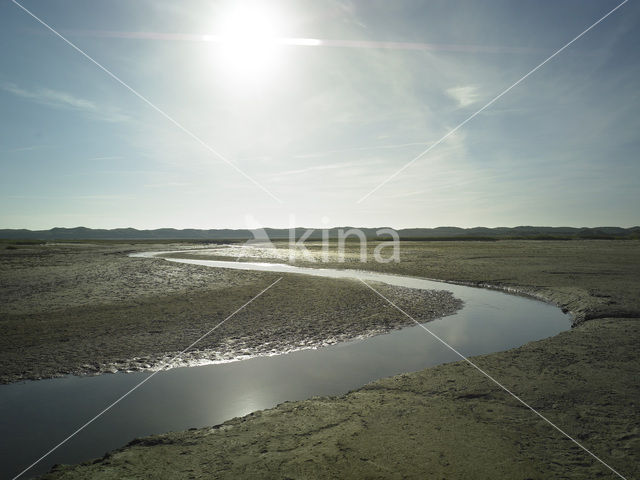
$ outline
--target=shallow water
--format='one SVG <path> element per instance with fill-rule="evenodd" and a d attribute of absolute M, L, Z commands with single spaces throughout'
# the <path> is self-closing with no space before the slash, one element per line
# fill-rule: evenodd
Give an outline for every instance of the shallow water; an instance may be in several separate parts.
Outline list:
<path fill-rule="evenodd" d="M 231 418 L 273 406 L 284 401 L 304 399 L 312 396 L 341 394 L 379 378 L 458 360 L 458 356 L 417 325 L 386 334 L 317 349 L 303 350 L 281 355 L 199 367 L 176 368 L 159 373 L 31 470 L 26 477 L 45 472 L 55 463 L 78 463 L 102 455 L 107 451 L 121 446 L 135 437 L 175 430 L 218 424 Z M 448 290 L 466 303 L 457 314 L 424 324 L 432 331 L 466 356 L 502 351 L 535 340 L 548 337 L 570 328 L 570 317 L 554 307 L 535 300 L 494 291 L 412 278 L 363 272 L 302 268 L 286 265 L 171 259 L 176 262 L 249 270 L 264 270 L 336 277 L 354 277 L 408 287 Z M 151 373 L 141 372 L 90 377 L 68 377 L 0 386 L 0 434 L 3 444 L 0 459 L 2 477 L 11 478 Z"/>

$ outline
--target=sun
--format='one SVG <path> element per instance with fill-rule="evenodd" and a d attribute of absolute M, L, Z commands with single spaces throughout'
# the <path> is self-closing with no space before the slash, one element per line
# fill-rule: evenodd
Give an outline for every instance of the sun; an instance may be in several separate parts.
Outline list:
<path fill-rule="evenodd" d="M 280 19 L 276 12 L 267 8 L 265 4 L 238 5 L 220 17 L 215 37 L 217 45 L 217 55 L 221 70 L 237 80 L 260 82 L 272 74 L 275 70 L 278 63 L 281 46 L 278 35 L 281 24 Z"/>

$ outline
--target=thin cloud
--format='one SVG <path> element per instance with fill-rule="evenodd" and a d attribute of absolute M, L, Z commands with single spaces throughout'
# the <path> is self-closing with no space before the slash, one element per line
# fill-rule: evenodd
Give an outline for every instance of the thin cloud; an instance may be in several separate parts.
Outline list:
<path fill-rule="evenodd" d="M 373 150 L 382 149 L 397 149 L 415 146 L 426 147 L 430 142 L 410 142 L 412 143 L 391 144 L 353 147 L 342 149 L 330 150 L 319 152 L 313 152 L 295 155 L 294 158 L 304 159 L 305 158 L 316 158 L 326 156 L 331 154 L 348 152 L 353 151 Z"/>
<path fill-rule="evenodd" d="M 30 151 L 48 148 L 51 148 L 51 145 L 29 145 L 31 146 L 27 146 L 19 147 L 7 150 L 7 152 L 11 152 L 12 153 L 17 152 Z"/>
<path fill-rule="evenodd" d="M 311 166 L 306 168 L 285 171 L 273 174 L 271 176 L 277 177 L 306 174 L 311 172 L 344 168 L 354 164 L 352 163 L 342 163 L 340 164 L 332 164 Z"/>
<path fill-rule="evenodd" d="M 114 160 L 125 159 L 123 158 L 125 157 L 117 155 L 119 156 L 110 156 L 94 157 L 88 158 L 87 161 L 97 161 Z"/>
<path fill-rule="evenodd" d="M 162 183 L 157 183 L 147 184 L 143 185 L 143 187 L 148 188 L 167 188 L 186 187 L 193 186 L 193 184 L 192 183 L 182 182 L 166 182 Z"/>
<path fill-rule="evenodd" d="M 8 195 L 6 198 L 22 200 L 28 199 L 51 200 L 106 200 L 131 199 L 135 199 L 135 196 L 126 194 L 115 194 L 111 195 L 72 195 L 68 196 L 64 195 Z"/>
<path fill-rule="evenodd" d="M 453 87 L 446 90 L 447 95 L 454 99 L 457 103 L 459 108 L 463 108 L 473 104 L 480 100 L 481 97 L 476 86 L 465 86 Z"/>
<path fill-rule="evenodd" d="M 6 82 L 0 83 L 0 88 L 16 96 L 33 100 L 39 103 L 60 107 L 65 107 L 69 108 L 94 111 L 98 108 L 93 102 L 72 96 L 71 94 L 46 88 L 42 88 L 37 90 L 26 90 L 12 83 Z"/>
<path fill-rule="evenodd" d="M 503 45 L 457 44 L 448 44 L 394 41 L 359 40 L 312 38 L 280 37 L 273 41 L 280 45 L 299 47 L 326 47 L 360 49 L 391 50 L 420 51 L 486 54 L 520 54 L 539 53 L 545 51 L 540 48 L 507 46 Z M 105 38 L 117 38 L 135 40 L 175 41 L 198 42 L 222 42 L 223 38 L 213 33 L 183 33 L 118 31 L 96 30 L 73 30 L 68 29 L 63 32 L 70 36 Z M 352 22 L 365 29 L 366 25 L 359 22 Z"/>
<path fill-rule="evenodd" d="M 116 111 L 112 108 L 106 108 L 99 105 L 94 102 L 78 97 L 66 92 L 45 88 L 40 88 L 33 90 L 29 90 L 9 82 L 0 82 L 0 89 L 15 96 L 29 100 L 39 104 L 54 108 L 64 109 L 78 111 L 100 119 L 106 121 L 113 122 L 117 122 L 129 120 L 128 116 Z"/>

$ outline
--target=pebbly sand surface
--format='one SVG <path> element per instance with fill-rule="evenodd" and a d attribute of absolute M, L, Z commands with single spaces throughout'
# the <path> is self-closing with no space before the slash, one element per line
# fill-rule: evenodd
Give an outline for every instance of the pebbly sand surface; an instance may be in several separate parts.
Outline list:
<path fill-rule="evenodd" d="M 217 426 L 138 439 L 94 462 L 73 466 L 58 466 L 42 479 L 186 478 L 330 478 L 549 479 L 637 478 L 640 474 L 640 348 L 640 241 L 587 241 L 409 242 L 403 245 L 401 264 L 367 264 L 367 269 L 508 288 L 543 297 L 574 313 L 577 324 L 572 330 L 504 352 L 472 358 L 474 362 L 612 468 L 602 464 L 463 361 L 376 381 L 346 395 L 286 403 Z M 357 263 L 330 266 L 353 268 Z"/>
<path fill-rule="evenodd" d="M 315 278 L 302 275 L 239 271 L 173 263 L 154 258 L 129 258 L 128 254 L 141 248 L 166 250 L 168 245 L 154 246 L 67 244 L 0 250 L 0 379 L 2 383 L 72 374 L 89 374 L 202 364 L 326 345 L 358 337 L 382 333 L 411 324 L 411 320 L 399 316 L 381 299 L 372 298 L 370 291 L 358 281 Z M 455 313 L 463 304 L 446 291 L 426 291 L 378 285 L 383 293 L 424 321 Z M 279 287 L 265 293 L 260 300 L 244 309 L 185 354 L 176 355 L 280 277 Z"/>

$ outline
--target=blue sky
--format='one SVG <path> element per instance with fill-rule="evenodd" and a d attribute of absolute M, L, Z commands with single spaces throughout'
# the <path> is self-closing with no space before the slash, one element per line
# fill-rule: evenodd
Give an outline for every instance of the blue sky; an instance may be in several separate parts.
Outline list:
<path fill-rule="evenodd" d="M 640 224 L 639 151 L 640 6 L 632 0 L 455 133 L 358 204 L 358 200 L 619 3 L 607 0 L 511 1 L 275 1 L 265 2 L 24 0 L 23 5 L 188 130 L 191 137 L 8 0 L 0 2 L 0 228 L 114 227 L 241 228 L 263 225 L 276 227 L 338 225 L 406 227 L 552 225 L 587 226 Z M 193 135 L 226 158 L 281 201 L 277 201 L 197 141 Z"/>

